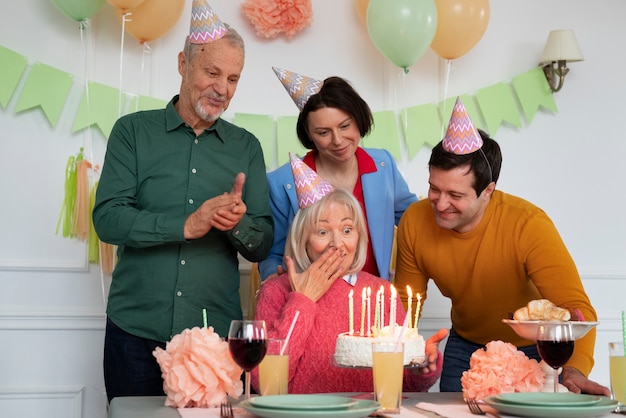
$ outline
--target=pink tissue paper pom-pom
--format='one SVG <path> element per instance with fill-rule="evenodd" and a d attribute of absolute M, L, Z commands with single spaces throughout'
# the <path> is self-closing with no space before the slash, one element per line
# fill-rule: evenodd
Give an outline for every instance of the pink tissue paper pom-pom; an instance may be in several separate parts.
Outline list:
<path fill-rule="evenodd" d="M 529 358 L 513 344 L 497 340 L 487 343 L 485 349 L 477 349 L 470 358 L 470 369 L 462 373 L 461 379 L 463 394 L 465 399 L 474 398 L 479 400 L 502 393 L 523 392 L 536 392 L 542 389 L 545 379 L 545 374 L 536 360 Z"/>
<path fill-rule="evenodd" d="M 288 39 L 292 37 L 311 23 L 313 14 L 310 0 L 246 0 L 242 5 L 242 12 L 254 27 L 256 31 L 257 35 L 267 38 L 274 38 L 284 32 Z"/>
<path fill-rule="evenodd" d="M 165 405 L 178 408 L 187 407 L 216 407 L 229 395 L 233 397 L 239 397 L 243 391 L 243 385 L 240 377 L 243 370 L 232 360 L 227 342 L 221 340 L 218 334 L 214 332 L 213 327 L 204 328 L 194 327 L 174 336 L 166 345 L 165 351 L 159 347 L 155 349 L 153 353 L 161 369 L 166 396 Z"/>

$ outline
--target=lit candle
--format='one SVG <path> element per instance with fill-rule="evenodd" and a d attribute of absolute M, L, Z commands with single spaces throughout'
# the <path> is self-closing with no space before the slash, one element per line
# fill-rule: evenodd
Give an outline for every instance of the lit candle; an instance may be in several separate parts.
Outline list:
<path fill-rule="evenodd" d="M 360 332 L 360 336 L 364 336 L 364 322 L 366 305 L 366 301 L 367 291 L 365 287 L 362 290 L 362 304 L 361 313 Z"/>
<path fill-rule="evenodd" d="M 396 301 L 397 293 L 395 288 L 392 284 L 390 287 L 391 294 L 390 305 L 390 325 L 392 328 L 392 333 L 395 329 L 396 319 Z"/>
<path fill-rule="evenodd" d="M 375 305 L 375 312 L 374 327 L 377 331 L 379 330 L 380 322 L 380 293 L 379 290 L 376 294 Z M 377 334 L 378 336 L 378 331 Z"/>
<path fill-rule="evenodd" d="M 381 317 L 380 323 L 380 327 L 383 328 L 384 326 L 384 313 L 385 311 L 384 306 L 385 308 L 384 299 L 384 290 L 385 290 L 383 285 L 381 285 L 380 291 L 381 295 L 380 302 L 381 307 L 380 310 L 380 319 Z"/>
<path fill-rule="evenodd" d="M 418 320 L 420 312 L 421 304 L 421 295 L 418 291 L 416 295 L 417 299 L 417 304 L 415 314 L 415 327 L 417 330 L 418 326 Z"/>
<path fill-rule="evenodd" d="M 411 328 L 412 305 L 412 291 L 409 285 L 406 286 L 407 290 L 408 299 L 407 304 L 407 315 L 409 319 L 408 322 L 408 328 Z"/>
<path fill-rule="evenodd" d="M 349 308 L 349 335 L 353 335 L 354 331 L 354 327 L 353 323 L 354 319 L 354 314 L 353 289 L 351 289 L 349 293 L 349 305 L 348 310 Z"/>
<path fill-rule="evenodd" d="M 371 287 L 368 286 L 367 289 L 367 335 L 370 336 L 371 334 Z"/>

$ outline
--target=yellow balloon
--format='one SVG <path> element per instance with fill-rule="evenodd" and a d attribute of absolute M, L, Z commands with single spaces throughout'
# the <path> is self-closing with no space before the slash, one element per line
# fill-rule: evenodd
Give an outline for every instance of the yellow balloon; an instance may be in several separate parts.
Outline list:
<path fill-rule="evenodd" d="M 142 44 L 152 41 L 160 37 L 172 28 L 181 16 L 184 5 L 184 0 L 146 0 L 138 6 L 124 11 L 119 8 L 116 11 L 120 23 L 125 13 L 129 14 L 125 23 L 125 30 Z"/>
<path fill-rule="evenodd" d="M 366 22 L 367 10 L 369 4 L 369 0 L 355 0 L 355 5 L 356 11 L 362 23 L 366 26 Z"/>
<path fill-rule="evenodd" d="M 138 6 L 146 0 L 107 0 L 109 4 L 110 4 L 115 8 L 123 11 L 127 11 L 127 10 Z"/>
<path fill-rule="evenodd" d="M 465 54 L 475 46 L 482 37 L 486 30 L 490 15 L 490 9 L 489 0 L 435 0 L 437 9 L 438 19 L 437 29 L 431 47 L 435 53 L 442 58 L 451 60 L 458 58 Z"/>

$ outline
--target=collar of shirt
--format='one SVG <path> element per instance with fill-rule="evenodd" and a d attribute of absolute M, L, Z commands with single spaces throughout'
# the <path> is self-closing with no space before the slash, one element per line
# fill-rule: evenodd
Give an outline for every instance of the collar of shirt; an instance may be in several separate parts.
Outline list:
<path fill-rule="evenodd" d="M 170 102 L 166 105 L 166 124 L 168 132 L 176 129 L 181 126 L 188 126 L 178 113 L 175 107 L 175 103 L 179 100 L 179 95 L 175 95 Z M 223 142 L 227 135 L 225 131 L 226 126 L 221 118 L 218 118 L 209 128 L 204 131 L 205 132 L 215 131 L 219 139 Z"/>
<path fill-rule="evenodd" d="M 364 174 L 375 172 L 377 171 L 376 163 L 373 159 L 362 147 L 357 147 L 355 154 L 357 158 L 358 174 L 359 178 Z M 318 152 L 318 151 L 314 149 L 308 152 L 303 159 L 303 162 L 316 172 L 316 167 L 315 158 Z"/>
<path fill-rule="evenodd" d="M 356 283 L 358 277 L 359 276 L 355 273 L 351 274 L 345 275 L 341 278 L 344 280 L 353 287 Z"/>

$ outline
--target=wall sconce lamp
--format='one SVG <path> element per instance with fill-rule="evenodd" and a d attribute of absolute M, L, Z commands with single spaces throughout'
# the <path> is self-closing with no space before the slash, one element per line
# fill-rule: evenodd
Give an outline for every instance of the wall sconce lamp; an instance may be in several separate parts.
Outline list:
<path fill-rule="evenodd" d="M 583 61 L 584 58 L 580 49 L 573 30 L 552 30 L 549 34 L 540 62 L 549 85 L 552 92 L 557 92 L 562 88 L 565 77 L 569 71 L 566 64 L 569 62 Z"/>

